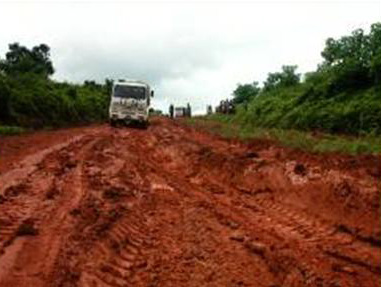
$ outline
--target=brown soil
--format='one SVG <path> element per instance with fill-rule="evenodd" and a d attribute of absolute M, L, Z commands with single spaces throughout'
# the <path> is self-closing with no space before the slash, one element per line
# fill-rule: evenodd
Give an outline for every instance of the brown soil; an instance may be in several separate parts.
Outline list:
<path fill-rule="evenodd" d="M 380 286 L 381 264 L 380 185 L 377 180 L 380 176 L 379 157 L 353 157 L 337 155 L 313 155 L 283 148 L 270 143 L 259 142 L 243 143 L 236 140 L 228 141 L 163 118 L 156 118 L 147 130 L 128 128 L 112 128 L 107 125 L 40 133 L 0 139 L 0 287 L 59 286 L 269 286 L 332 286 L 343 287 Z"/>

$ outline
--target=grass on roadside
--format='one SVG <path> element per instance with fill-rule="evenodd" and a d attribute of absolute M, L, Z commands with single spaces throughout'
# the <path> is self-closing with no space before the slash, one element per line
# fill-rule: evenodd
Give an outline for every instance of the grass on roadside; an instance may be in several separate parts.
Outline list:
<path fill-rule="evenodd" d="M 339 152 L 349 154 L 381 154 L 381 136 L 376 136 L 368 135 L 361 137 L 356 137 L 342 136 L 323 133 L 314 134 L 309 132 L 294 130 L 273 129 L 238 124 L 232 121 L 232 117 L 227 115 L 214 114 L 209 116 L 191 118 L 186 120 L 189 125 L 218 134 L 226 138 L 238 138 L 242 140 L 259 139 L 264 139 L 278 142 L 282 145 L 311 152 L 323 153 L 326 152 Z"/>
<path fill-rule="evenodd" d="M 14 126 L 0 126 L 0 135 L 15 135 L 20 134 L 26 131 L 25 130 L 25 129 L 20 127 Z"/>

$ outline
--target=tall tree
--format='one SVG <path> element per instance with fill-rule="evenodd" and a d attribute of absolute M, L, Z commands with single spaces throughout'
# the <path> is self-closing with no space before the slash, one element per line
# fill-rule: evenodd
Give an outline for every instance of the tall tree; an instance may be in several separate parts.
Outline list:
<path fill-rule="evenodd" d="M 10 90 L 8 85 L 7 84 L 5 77 L 0 73 L 0 121 L 4 121 L 5 122 L 9 119 L 10 115 L 9 102 L 10 104 Z"/>
<path fill-rule="evenodd" d="M 325 61 L 320 66 L 319 71 L 330 73 L 330 84 L 334 92 L 339 92 L 346 89 L 355 89 L 373 85 L 377 77 L 377 55 L 380 50 L 380 23 L 371 25 L 371 33 L 365 34 L 361 28 L 354 31 L 350 35 L 335 39 L 331 38 L 327 39 L 325 47 L 321 54 Z"/>
<path fill-rule="evenodd" d="M 105 90 L 108 95 L 111 95 L 112 91 L 112 89 L 114 81 L 112 79 L 106 78 L 105 81 L 105 85 L 104 83 Z"/>
<path fill-rule="evenodd" d="M 259 94 L 260 90 L 258 84 L 259 83 L 254 81 L 252 84 L 238 84 L 237 88 L 233 91 L 233 100 L 234 104 L 245 104 L 249 102 L 252 99 Z"/>
<path fill-rule="evenodd" d="M 20 45 L 18 43 L 14 43 L 9 45 L 9 50 L 6 54 L 6 58 L 0 61 L 0 71 L 8 75 L 22 74 L 27 73 L 32 73 L 41 75 L 47 77 L 53 74 L 54 70 L 52 62 L 50 59 L 50 48 L 45 44 L 41 44 L 30 49 Z"/>
<path fill-rule="evenodd" d="M 295 65 L 284 65 L 281 72 L 269 73 L 267 78 L 265 82 L 264 83 L 264 89 L 266 90 L 270 90 L 277 87 L 287 87 L 295 85 L 299 83 L 300 81 L 300 74 L 296 74 L 297 66 Z"/>
<path fill-rule="evenodd" d="M 380 89 L 381 85 L 381 23 L 376 23 L 371 26 L 371 30 L 369 35 L 370 39 L 370 48 L 372 57 L 371 62 L 371 72 L 376 84 Z"/>

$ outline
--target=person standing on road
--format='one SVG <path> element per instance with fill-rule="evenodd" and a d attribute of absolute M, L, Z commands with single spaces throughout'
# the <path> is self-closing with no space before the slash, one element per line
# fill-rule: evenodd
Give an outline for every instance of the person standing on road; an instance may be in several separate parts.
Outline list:
<path fill-rule="evenodd" d="M 169 111 L 170 118 L 172 118 L 173 120 L 174 116 L 174 108 L 173 104 L 170 104 Z"/>
<path fill-rule="evenodd" d="M 191 107 L 189 103 L 187 103 L 187 117 L 191 117 Z"/>

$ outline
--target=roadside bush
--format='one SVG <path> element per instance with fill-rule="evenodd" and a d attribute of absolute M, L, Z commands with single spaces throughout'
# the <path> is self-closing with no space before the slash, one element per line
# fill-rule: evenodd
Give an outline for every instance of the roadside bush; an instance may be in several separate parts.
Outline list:
<path fill-rule="evenodd" d="M 108 79 L 105 85 L 99 84 L 93 81 L 87 81 L 82 85 L 66 83 L 61 83 L 51 80 L 49 77 L 54 71 L 53 65 L 49 58 L 49 46 L 42 44 L 35 47 L 30 50 L 18 44 L 11 44 L 5 60 L 0 60 L 0 124 L 11 126 L 16 126 L 36 128 L 41 128 L 46 126 L 53 127 L 106 120 L 109 97 L 108 93 L 112 82 Z"/>
<path fill-rule="evenodd" d="M 261 96 L 251 102 L 247 111 L 239 108 L 234 118 L 235 122 L 271 128 L 279 128 L 309 130 L 317 130 L 335 133 L 346 133 L 350 134 L 369 133 L 381 134 L 381 95 L 377 93 L 375 88 L 359 91 L 342 93 L 330 98 L 308 98 L 300 103 L 300 98 L 305 97 L 306 93 L 306 88 L 301 85 L 297 87 L 275 91 Z"/>
<path fill-rule="evenodd" d="M 351 35 L 342 37 L 336 40 L 331 38 L 326 41 L 326 45 L 322 53 L 324 61 L 320 65 L 316 71 L 305 74 L 301 83 L 300 78 L 296 71 L 296 66 L 283 66 L 281 72 L 270 73 L 262 88 L 255 97 L 250 98 L 247 110 L 239 107 L 232 121 L 242 125 L 275 128 L 325 131 L 332 133 L 361 134 L 366 133 L 381 134 L 381 23 L 372 24 L 369 34 L 365 34 L 361 29 L 355 30 Z M 237 89 L 233 95 L 238 98 Z"/>

